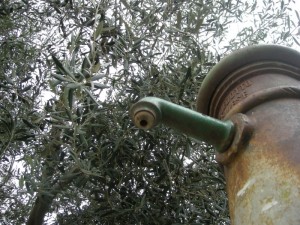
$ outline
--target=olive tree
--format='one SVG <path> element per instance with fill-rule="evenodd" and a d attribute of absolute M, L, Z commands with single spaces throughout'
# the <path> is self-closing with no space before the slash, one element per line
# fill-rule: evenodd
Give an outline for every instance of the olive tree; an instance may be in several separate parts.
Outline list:
<path fill-rule="evenodd" d="M 4 25 L 0 27 L 1 109 L 1 182 L 0 197 L 2 201 L 1 212 L 3 223 L 10 224 L 128 224 L 230 224 L 223 173 L 214 158 L 214 149 L 204 143 L 200 143 L 164 126 L 145 132 L 134 127 L 127 113 L 131 105 L 143 96 L 156 96 L 193 109 L 198 90 L 205 75 L 223 56 L 238 48 L 259 43 L 274 43 L 288 45 L 297 45 L 298 13 L 292 10 L 291 1 L 198 1 L 115 0 L 87 1 L 83 0 L 5 1 L 0 5 L 0 18 Z M 237 31 L 233 30 L 235 25 L 239 27 Z"/>

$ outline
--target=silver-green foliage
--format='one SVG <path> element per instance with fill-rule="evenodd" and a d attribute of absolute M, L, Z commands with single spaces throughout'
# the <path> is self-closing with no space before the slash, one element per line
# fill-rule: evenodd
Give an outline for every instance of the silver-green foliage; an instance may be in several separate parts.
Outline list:
<path fill-rule="evenodd" d="M 214 159 L 214 150 L 203 143 L 196 143 L 181 134 L 161 126 L 149 132 L 137 130 L 128 117 L 128 108 L 140 98 L 146 96 L 156 96 L 195 109 L 195 99 L 202 80 L 213 65 L 231 51 L 245 46 L 259 43 L 298 44 L 297 32 L 299 15 L 290 8 L 291 1 L 264 1 L 170 0 L 166 1 L 148 0 L 106 0 L 96 1 L 74 0 L 40 1 L 23 0 L 0 3 L 0 73 L 1 115 L 0 190 L 2 220 L 8 224 L 41 224 L 43 220 L 48 224 L 229 224 L 227 200 L 223 175 Z M 233 24 L 239 24 L 239 31 L 234 34 Z"/>

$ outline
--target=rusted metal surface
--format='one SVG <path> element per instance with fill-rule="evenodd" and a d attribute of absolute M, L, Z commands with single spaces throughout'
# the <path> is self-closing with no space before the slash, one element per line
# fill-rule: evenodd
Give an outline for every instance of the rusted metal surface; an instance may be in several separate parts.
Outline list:
<path fill-rule="evenodd" d="M 265 63 L 270 62 L 272 63 L 271 68 L 277 64 L 284 64 L 295 68 L 294 74 L 292 77 L 298 76 L 299 67 L 299 63 L 300 53 L 292 49 L 286 47 L 274 45 L 258 45 L 256 46 L 252 46 L 241 49 L 235 52 L 228 57 L 226 57 L 219 62 L 210 72 L 208 76 L 204 80 L 199 92 L 197 100 L 197 111 L 208 115 L 212 115 L 210 108 L 212 104 L 211 98 L 215 95 L 215 91 L 224 80 L 226 78 L 231 74 L 236 72 L 240 76 L 244 73 L 238 70 L 247 70 L 247 67 L 252 64 L 262 64 L 263 68 L 265 68 Z M 232 90 L 232 96 L 236 91 L 242 95 L 240 97 L 236 96 L 237 100 L 244 97 L 242 91 L 250 86 L 252 86 L 252 82 L 246 82 L 249 77 L 245 79 L 231 80 L 236 85 L 240 85 L 235 87 L 238 89 Z M 280 85 L 284 85 L 285 79 L 280 79 L 273 85 L 277 86 Z M 266 82 L 276 82 L 271 77 Z M 283 66 L 277 66 L 277 68 L 286 68 Z M 253 76 L 257 75 L 254 72 Z M 238 78 L 236 75 L 234 79 Z"/>
<path fill-rule="evenodd" d="M 217 160 L 223 165 L 226 178 L 230 212 L 232 224 L 300 224 L 300 90 L 300 54 L 288 48 L 276 46 L 256 46 L 241 50 L 224 59 L 218 66 L 211 71 L 199 93 L 197 110 L 219 119 L 232 119 L 238 128 L 236 136 L 241 138 L 235 143 L 225 152 L 217 155 Z M 244 135 L 243 123 L 247 125 L 246 130 L 252 129 L 252 136 Z M 236 116 L 244 113 L 237 121 Z"/>
<path fill-rule="evenodd" d="M 223 152 L 219 152 L 216 156 L 216 160 L 223 165 L 225 165 L 231 162 L 237 154 L 238 151 L 247 145 L 252 136 L 254 124 L 253 123 L 246 115 L 239 113 L 230 117 L 230 121 L 232 121 L 234 125 L 235 129 L 235 133 L 234 138 L 230 146 L 227 150 Z"/>
<path fill-rule="evenodd" d="M 251 121 L 255 121 L 255 131 L 250 140 L 248 145 L 238 151 L 234 159 L 229 163 L 224 166 L 224 169 L 227 182 L 227 190 L 232 224 L 300 224 L 300 216 L 299 212 L 300 206 L 300 156 L 299 152 L 300 142 L 299 134 L 300 128 L 300 100 L 294 99 L 279 99 L 258 106 L 246 112 Z"/>
<path fill-rule="evenodd" d="M 255 131 L 247 147 L 239 150 L 234 160 L 225 166 L 225 174 L 227 181 L 227 189 L 230 205 L 230 211 L 232 220 L 232 224 L 300 224 L 300 217 L 299 213 L 300 205 L 300 170 L 299 166 L 300 158 L 299 150 L 300 142 L 299 136 L 300 126 L 300 101 L 296 99 L 287 99 L 283 100 L 277 100 L 260 105 L 251 110 L 247 113 L 252 121 L 255 121 Z"/>
<path fill-rule="evenodd" d="M 269 92 L 275 89 L 279 90 L 283 89 L 287 89 L 291 87 L 297 87 L 297 82 L 299 85 L 299 69 L 289 65 L 277 62 L 258 62 L 244 67 L 228 75 L 216 89 L 210 103 L 209 114 L 214 117 L 222 119 L 229 116 L 229 112 L 238 104 L 251 98 L 254 99 L 254 103 L 258 104 L 265 101 L 261 92 Z M 280 91 L 277 91 L 277 96 L 280 97 Z"/>

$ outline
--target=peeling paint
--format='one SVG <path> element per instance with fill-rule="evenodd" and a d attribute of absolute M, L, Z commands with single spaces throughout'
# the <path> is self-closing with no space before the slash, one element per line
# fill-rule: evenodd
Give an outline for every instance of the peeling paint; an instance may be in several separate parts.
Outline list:
<path fill-rule="evenodd" d="M 241 190 L 238 191 L 237 196 L 239 197 L 243 196 L 248 188 L 249 188 L 255 183 L 256 179 L 251 179 L 249 180 L 248 180 Z"/>
<path fill-rule="evenodd" d="M 278 204 L 279 203 L 275 200 L 272 200 L 272 201 L 266 204 L 262 207 L 262 212 L 264 212 L 268 210 L 274 206 Z"/>
<path fill-rule="evenodd" d="M 239 137 L 242 145 L 236 145 L 234 140 L 227 151 L 217 154 L 216 160 L 223 165 L 226 181 L 231 222 L 232 225 L 250 224 L 281 225 L 289 225 L 300 224 L 300 140 L 299 136 L 300 130 L 300 67 L 299 63 L 300 53 L 284 47 L 271 45 L 264 46 L 253 46 L 232 54 L 213 69 L 205 79 L 199 93 L 197 101 L 197 111 L 222 120 L 231 120 L 241 113 L 248 119 L 253 131 L 252 135 L 244 135 L 236 128 L 234 139 Z M 240 123 L 234 123 L 237 128 Z"/>

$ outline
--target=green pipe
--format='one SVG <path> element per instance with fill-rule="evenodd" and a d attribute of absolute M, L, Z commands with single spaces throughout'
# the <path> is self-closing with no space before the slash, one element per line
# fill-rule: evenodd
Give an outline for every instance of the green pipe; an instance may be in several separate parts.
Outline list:
<path fill-rule="evenodd" d="M 131 107 L 130 113 L 135 125 L 139 128 L 147 130 L 152 128 L 158 124 L 162 123 L 183 133 L 197 140 L 206 142 L 209 144 L 213 145 L 218 152 L 225 152 L 230 145 L 234 136 L 234 124 L 230 121 L 221 121 L 186 108 L 155 97 L 147 97 L 142 99 Z"/>

